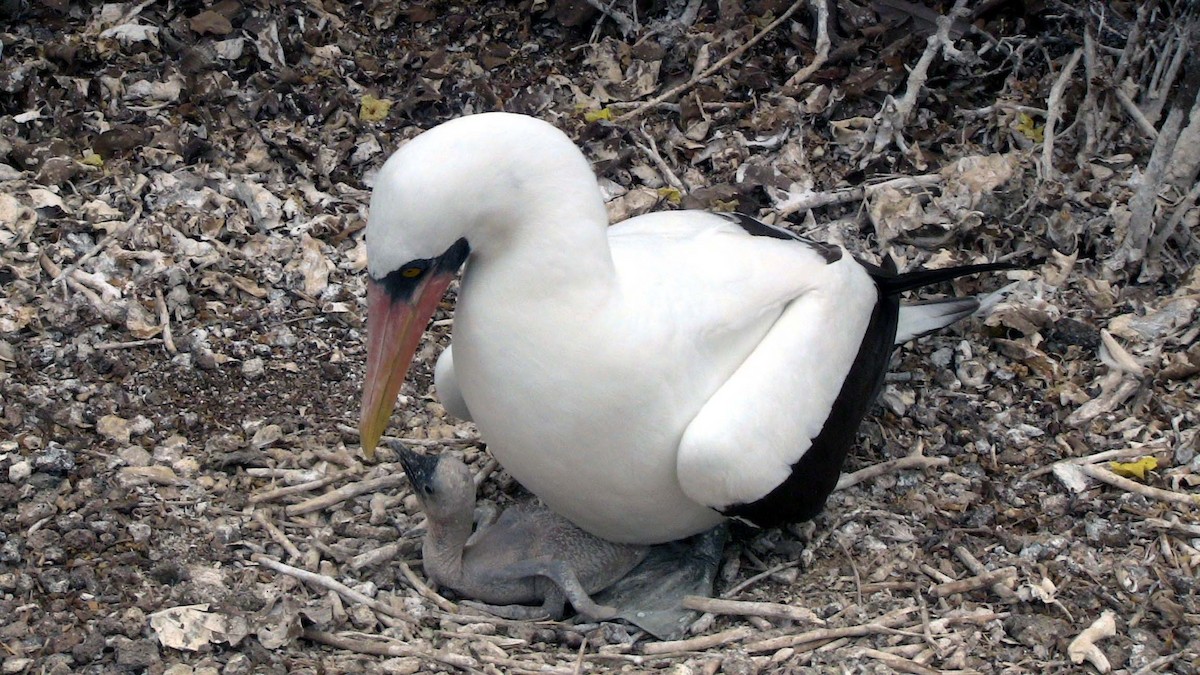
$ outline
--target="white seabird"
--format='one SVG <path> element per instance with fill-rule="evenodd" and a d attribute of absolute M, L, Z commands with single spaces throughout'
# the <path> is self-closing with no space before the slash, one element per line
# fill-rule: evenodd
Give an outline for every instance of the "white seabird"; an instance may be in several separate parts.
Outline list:
<path fill-rule="evenodd" d="M 368 357 L 360 432 L 364 451 L 374 452 L 424 329 L 448 285 L 465 262 L 454 318 L 453 343 L 437 364 L 435 383 L 449 411 L 475 422 L 489 449 L 509 473 L 550 507 L 588 532 L 614 542 L 652 544 L 699 534 L 733 515 L 765 526 L 813 517 L 832 491 L 858 427 L 883 382 L 893 344 L 968 316 L 979 304 L 972 297 L 900 308 L 899 293 L 961 275 L 1010 267 L 999 264 L 898 273 L 857 261 L 842 248 L 814 242 L 745 216 L 694 211 L 668 211 L 639 216 L 611 226 L 590 164 L 566 135 L 548 123 L 518 114 L 490 113 L 459 118 L 424 133 L 397 150 L 377 174 L 366 233 L 368 258 Z"/>

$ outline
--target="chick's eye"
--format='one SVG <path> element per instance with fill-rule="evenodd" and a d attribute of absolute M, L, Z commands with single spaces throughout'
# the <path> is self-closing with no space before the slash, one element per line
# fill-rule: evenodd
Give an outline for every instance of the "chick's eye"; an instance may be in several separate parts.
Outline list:
<path fill-rule="evenodd" d="M 420 276 L 423 272 L 422 268 L 416 267 L 408 267 L 401 270 L 401 275 L 406 278 L 412 279 Z"/>
<path fill-rule="evenodd" d="M 434 493 L 434 489 L 432 486 L 426 485 L 422 487 L 422 491 L 427 495 L 431 495 Z"/>

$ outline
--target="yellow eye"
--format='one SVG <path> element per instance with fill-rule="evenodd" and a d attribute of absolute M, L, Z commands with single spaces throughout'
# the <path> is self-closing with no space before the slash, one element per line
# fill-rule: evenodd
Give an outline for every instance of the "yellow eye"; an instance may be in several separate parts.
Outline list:
<path fill-rule="evenodd" d="M 401 275 L 406 278 L 416 278 L 422 274 L 422 269 L 415 267 L 409 267 L 401 270 Z"/>

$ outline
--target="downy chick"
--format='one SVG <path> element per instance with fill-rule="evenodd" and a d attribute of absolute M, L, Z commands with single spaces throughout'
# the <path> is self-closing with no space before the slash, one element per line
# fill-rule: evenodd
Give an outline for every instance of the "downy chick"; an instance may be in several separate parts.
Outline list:
<path fill-rule="evenodd" d="M 543 616 L 561 619 L 566 601 L 590 620 L 613 619 L 616 610 L 596 603 L 589 596 L 609 586 L 630 572 L 646 555 L 648 547 L 610 543 L 589 534 L 544 507 L 525 505 L 508 508 L 493 524 L 483 524 L 472 534 L 476 492 L 471 473 L 460 460 L 446 455 L 420 455 L 399 446 L 399 456 L 427 519 L 422 561 L 427 575 L 435 584 L 488 605 L 484 608 L 503 617 L 528 619 Z M 540 608 L 512 606 L 541 602 Z"/>

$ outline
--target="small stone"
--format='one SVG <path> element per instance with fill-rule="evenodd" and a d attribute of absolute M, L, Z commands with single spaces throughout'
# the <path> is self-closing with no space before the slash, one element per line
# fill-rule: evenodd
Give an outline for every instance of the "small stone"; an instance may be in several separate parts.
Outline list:
<path fill-rule="evenodd" d="M 49 656 L 44 660 L 39 671 L 39 675 L 70 675 L 75 671 L 71 656 L 65 653 L 57 653 Z"/>
<path fill-rule="evenodd" d="M 1004 626 L 1007 633 L 1017 642 L 1033 649 L 1036 654 L 1048 654 L 1057 640 L 1070 634 L 1071 626 L 1059 618 L 1040 614 L 1021 614 L 1012 616 L 1004 621 Z"/>
<path fill-rule="evenodd" d="M 218 519 L 212 524 L 212 529 L 215 539 L 222 544 L 228 545 L 241 539 L 241 533 L 238 524 L 224 519 Z"/>
<path fill-rule="evenodd" d="M 320 362 L 320 368 L 323 376 L 326 380 L 333 381 L 339 381 L 344 379 L 344 372 L 342 367 L 338 364 L 326 361 Z"/>
<path fill-rule="evenodd" d="M 413 675 L 423 670 L 423 663 L 419 658 L 413 657 L 401 657 L 386 660 L 380 664 L 381 670 L 389 675 Z"/>
<path fill-rule="evenodd" d="M 28 479 L 32 472 L 32 466 L 28 460 L 20 460 L 13 463 L 9 468 L 9 482 L 16 484 L 21 483 Z"/>
<path fill-rule="evenodd" d="M 128 532 L 135 543 L 144 543 L 149 540 L 152 533 L 152 529 L 150 526 L 143 523 L 131 523 L 128 527 Z"/>
<path fill-rule="evenodd" d="M 272 329 L 268 334 L 267 337 L 271 345 L 285 349 L 290 349 L 298 344 L 299 339 L 288 326 L 284 325 Z"/>
<path fill-rule="evenodd" d="M 147 622 L 145 614 L 142 610 L 136 607 L 131 607 L 120 613 L 107 616 L 100 620 L 99 627 L 104 634 L 112 636 L 121 635 L 131 639 L 139 638 L 147 627 Z"/>
<path fill-rule="evenodd" d="M 35 454 L 33 460 L 33 468 L 37 471 L 57 475 L 65 475 L 75 470 L 76 464 L 73 453 L 57 442 L 50 441 L 45 449 Z"/>
<path fill-rule="evenodd" d="M 143 448 L 135 445 L 136 446 L 129 446 L 121 450 L 116 454 L 129 466 L 142 467 L 150 465 L 152 460 L 150 453 Z"/>
<path fill-rule="evenodd" d="M 199 463 L 195 458 L 189 457 L 179 459 L 172 463 L 171 468 L 180 476 L 187 478 L 195 476 L 199 471 L 200 467 Z"/>
<path fill-rule="evenodd" d="M 71 654 L 76 664 L 81 665 L 85 665 L 91 662 L 100 656 L 103 652 L 105 648 L 105 640 L 103 634 L 98 631 L 92 631 L 86 635 L 82 642 L 71 649 Z"/>
<path fill-rule="evenodd" d="M 89 551 L 96 545 L 97 537 L 95 533 L 88 529 L 81 528 L 68 531 L 63 537 L 63 545 L 68 549 L 74 551 Z"/>
<path fill-rule="evenodd" d="M 173 435 L 154 449 L 153 456 L 154 460 L 160 463 L 165 463 L 170 464 L 182 458 L 188 443 L 186 437 L 179 435 Z"/>
<path fill-rule="evenodd" d="M 748 656 L 734 654 L 726 657 L 722 662 L 720 672 L 731 675 L 754 675 L 760 671 L 755 662 Z"/>
<path fill-rule="evenodd" d="M 254 435 L 251 442 L 252 447 L 259 448 L 263 448 L 271 445 L 277 441 L 282 437 L 282 429 L 279 425 L 269 424 L 262 427 L 257 430 Z"/>
<path fill-rule="evenodd" d="M 11 657 L 4 659 L 1 669 L 3 673 L 20 673 L 24 671 L 33 664 L 33 659 L 24 657 Z"/>
<path fill-rule="evenodd" d="M 67 592 L 70 587 L 70 576 L 60 567 L 53 567 L 42 571 L 39 575 L 39 584 L 46 593 L 55 594 L 62 594 Z"/>
<path fill-rule="evenodd" d="M 349 619 L 354 626 L 360 629 L 372 629 L 376 626 L 377 620 L 373 610 L 364 605 L 355 605 L 348 609 Z"/>
<path fill-rule="evenodd" d="M 263 359 L 258 357 L 254 357 L 244 361 L 241 370 L 242 374 L 246 379 L 253 380 L 261 378 L 265 371 L 265 367 Z"/>
<path fill-rule="evenodd" d="M 986 382 L 988 374 L 988 368 L 978 360 L 972 359 L 959 362 L 956 372 L 957 377 L 964 387 L 971 389 L 976 389 L 982 386 Z"/>
<path fill-rule="evenodd" d="M 96 427 L 97 432 L 103 436 L 122 445 L 127 445 L 129 442 L 131 431 L 128 420 L 115 415 L 106 415 L 97 420 Z"/>
<path fill-rule="evenodd" d="M 222 672 L 222 675 L 248 675 L 252 670 L 252 664 L 249 658 L 245 654 L 237 653 L 229 658 Z"/>
<path fill-rule="evenodd" d="M 195 356 L 195 362 L 198 368 L 202 370 L 216 370 L 219 364 L 215 354 L 210 350 L 205 349 L 198 352 Z"/>
<path fill-rule="evenodd" d="M 0 562 L 12 564 L 20 563 L 22 559 L 23 541 L 18 537 L 14 536 L 3 543 L 0 547 Z"/>
<path fill-rule="evenodd" d="M 18 510 L 17 523 L 23 526 L 29 526 L 41 520 L 57 513 L 57 508 L 52 503 L 44 501 L 38 501 L 34 502 L 27 502 L 21 505 Z"/>
<path fill-rule="evenodd" d="M 157 644 L 152 639 L 124 640 L 115 640 L 117 655 L 117 665 L 135 668 L 150 668 L 160 662 L 160 658 Z"/>
<path fill-rule="evenodd" d="M 143 435 L 148 433 L 154 429 L 154 423 L 148 418 L 139 414 L 130 423 L 130 431 L 132 435 L 137 436 Z"/>

